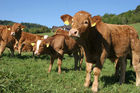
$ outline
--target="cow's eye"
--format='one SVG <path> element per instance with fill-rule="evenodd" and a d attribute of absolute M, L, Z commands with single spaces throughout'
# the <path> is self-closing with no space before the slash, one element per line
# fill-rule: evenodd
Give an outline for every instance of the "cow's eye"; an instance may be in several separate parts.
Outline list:
<path fill-rule="evenodd" d="M 88 20 L 86 20 L 85 19 L 84 24 L 88 24 Z"/>

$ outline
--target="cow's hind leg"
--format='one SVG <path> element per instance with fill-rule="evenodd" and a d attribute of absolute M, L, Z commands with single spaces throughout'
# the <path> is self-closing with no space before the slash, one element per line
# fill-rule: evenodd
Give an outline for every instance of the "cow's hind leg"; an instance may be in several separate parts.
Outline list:
<path fill-rule="evenodd" d="M 136 86 L 140 86 L 140 53 L 136 53 L 135 51 L 131 52 L 133 53 L 132 56 L 132 61 L 133 67 L 136 73 Z"/>
<path fill-rule="evenodd" d="M 125 78 L 126 66 L 126 55 L 125 57 L 121 57 L 119 60 L 121 73 L 120 72 L 120 76 L 119 83 L 121 84 L 125 82 Z"/>
<path fill-rule="evenodd" d="M 120 64 L 119 59 L 118 57 L 115 61 L 115 76 L 116 80 L 118 76 L 119 78 L 120 68 Z"/>

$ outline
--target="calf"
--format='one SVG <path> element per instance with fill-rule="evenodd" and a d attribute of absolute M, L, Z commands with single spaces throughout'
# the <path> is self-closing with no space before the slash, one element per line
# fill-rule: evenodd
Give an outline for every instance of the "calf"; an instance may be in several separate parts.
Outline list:
<path fill-rule="evenodd" d="M 41 35 L 33 34 L 26 32 L 22 32 L 21 37 L 18 43 L 18 51 L 21 56 L 22 49 L 23 51 L 23 48 L 25 52 L 26 51 L 30 49 L 32 50 L 33 49 L 33 45 L 32 47 L 31 44 L 36 42 L 36 41 L 40 39 L 44 39 L 48 37 L 48 35 L 43 35 L 45 36 Z"/>
<path fill-rule="evenodd" d="M 72 29 L 69 31 L 69 35 L 75 38 L 77 42 L 79 42 L 83 47 L 85 51 L 86 67 L 86 78 L 84 86 L 87 87 L 90 85 L 92 66 L 94 63 L 95 65 L 95 66 L 93 70 L 94 74 L 94 81 L 92 85 L 92 90 L 93 92 L 97 92 L 98 90 L 98 79 L 105 60 L 107 58 L 108 58 L 113 61 L 117 59 L 121 62 L 121 76 L 119 82 L 122 83 L 125 81 L 125 67 L 126 69 L 125 60 L 127 55 L 131 52 L 133 56 L 132 55 L 133 62 L 133 66 L 136 72 L 136 84 L 137 86 L 140 85 L 140 77 L 139 79 L 140 71 L 140 64 L 138 60 L 139 58 L 139 54 L 134 50 L 132 45 L 133 45 L 132 41 L 136 42 L 138 39 L 138 35 L 134 28 L 130 26 L 126 25 L 121 25 L 109 24 L 102 22 L 101 18 L 100 16 L 96 16 L 92 17 L 90 16 L 92 15 L 87 12 L 83 11 L 78 11 L 73 17 L 67 14 L 66 15 L 62 15 L 61 18 L 64 22 L 65 23 L 70 24 L 72 25 Z"/>
<path fill-rule="evenodd" d="M 84 51 L 83 47 L 76 42 L 79 46 L 79 51 L 78 51 L 80 62 L 79 68 L 81 71 L 81 66 L 83 61 L 84 55 Z M 57 29 L 55 33 L 56 35 L 61 34 L 68 36 L 69 36 L 69 32 L 60 28 L 58 29 Z M 73 40 L 74 40 L 74 39 L 73 38 Z"/>
<path fill-rule="evenodd" d="M 20 36 L 21 35 L 13 37 L 12 34 L 11 36 L 12 31 L 21 32 L 23 30 L 24 26 L 20 25 L 22 24 L 16 23 L 14 24 L 12 25 L 14 26 L 0 26 L 0 56 L 1 56 L 7 46 L 10 50 L 11 52 L 12 57 L 13 55 L 14 57 L 14 51 L 15 43 L 19 40 Z"/>
<path fill-rule="evenodd" d="M 56 34 L 58 35 L 54 35 L 50 37 L 47 38 L 49 39 L 39 40 L 38 40 L 36 44 L 34 49 L 35 51 L 35 53 L 36 55 L 47 54 L 51 56 L 50 65 L 48 71 L 49 72 L 51 71 L 54 60 L 54 59 L 58 58 L 58 62 L 57 60 L 58 66 L 58 73 L 61 73 L 61 66 L 64 53 L 65 54 L 73 53 L 75 62 L 75 69 L 77 69 L 78 59 L 78 55 L 79 47 L 75 40 L 74 40 L 70 37 L 66 35 L 60 34 Z"/>

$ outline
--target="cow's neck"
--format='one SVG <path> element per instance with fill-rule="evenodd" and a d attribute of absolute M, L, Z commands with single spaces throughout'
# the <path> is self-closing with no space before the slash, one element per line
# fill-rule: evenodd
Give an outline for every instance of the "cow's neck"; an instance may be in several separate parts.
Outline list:
<path fill-rule="evenodd" d="M 22 31 L 20 31 L 15 37 L 17 40 L 18 42 L 20 40 L 22 33 Z"/>

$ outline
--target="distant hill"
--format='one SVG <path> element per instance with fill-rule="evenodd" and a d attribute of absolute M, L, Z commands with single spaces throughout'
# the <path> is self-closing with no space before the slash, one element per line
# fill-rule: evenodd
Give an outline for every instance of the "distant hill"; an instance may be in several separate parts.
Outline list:
<path fill-rule="evenodd" d="M 109 14 L 107 13 L 103 15 L 105 16 L 102 16 L 102 20 L 107 23 L 116 24 L 128 24 L 139 23 L 140 21 L 140 5 L 138 5 L 135 10 L 130 10 L 126 12 L 122 13 L 118 15 L 113 14 Z"/>
<path fill-rule="evenodd" d="M 41 24 L 29 23 L 20 23 L 26 26 L 25 31 L 24 29 L 25 32 L 36 33 L 44 33 L 49 32 L 52 30 L 46 26 L 40 25 Z M 0 20 L 0 25 L 14 25 L 12 24 L 16 22 L 4 20 Z"/>

